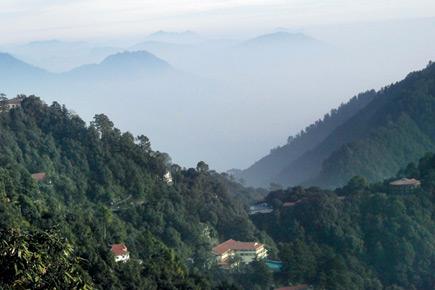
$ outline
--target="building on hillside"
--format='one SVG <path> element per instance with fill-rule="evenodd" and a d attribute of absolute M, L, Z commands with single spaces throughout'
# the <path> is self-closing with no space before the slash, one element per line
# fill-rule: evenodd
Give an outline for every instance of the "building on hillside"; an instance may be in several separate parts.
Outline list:
<path fill-rule="evenodd" d="M 44 172 L 40 172 L 38 173 L 34 173 L 30 176 L 36 181 L 38 182 L 42 182 L 47 179 L 47 174 Z"/>
<path fill-rule="evenodd" d="M 284 207 L 292 207 L 296 205 L 302 201 L 300 200 L 292 202 L 285 202 L 281 205 Z"/>
<path fill-rule="evenodd" d="M 212 251 L 216 258 L 218 265 L 225 267 L 230 267 L 236 265 L 241 262 L 242 263 L 250 263 L 256 260 L 264 259 L 268 257 L 267 250 L 264 244 L 256 242 L 242 242 L 230 239 L 214 247 Z"/>
<path fill-rule="evenodd" d="M 24 97 L 18 96 L 18 97 L 11 99 L 6 99 L 0 103 L 0 111 L 7 111 L 20 107 Z"/>
<path fill-rule="evenodd" d="M 172 175 L 170 171 L 168 171 L 164 174 L 163 179 L 168 185 L 172 185 L 173 184 L 173 180 Z"/>
<path fill-rule="evenodd" d="M 122 244 L 113 244 L 111 247 L 111 251 L 114 256 L 115 260 L 115 262 L 127 262 L 130 258 L 129 254 L 128 249 L 125 244 L 121 243 Z"/>
<path fill-rule="evenodd" d="M 273 208 L 268 203 L 264 202 L 262 203 L 253 205 L 249 207 L 249 215 L 260 214 L 265 214 L 273 212 Z"/>
<path fill-rule="evenodd" d="M 421 187 L 421 182 L 419 181 L 420 180 L 403 178 L 398 180 L 393 181 L 389 183 L 390 188 L 393 193 L 402 194 L 412 193 L 413 192 L 417 189 Z"/>
<path fill-rule="evenodd" d="M 274 289 L 276 290 L 307 290 L 314 289 L 310 286 L 305 284 L 301 284 L 299 285 L 292 286 L 277 288 Z"/>

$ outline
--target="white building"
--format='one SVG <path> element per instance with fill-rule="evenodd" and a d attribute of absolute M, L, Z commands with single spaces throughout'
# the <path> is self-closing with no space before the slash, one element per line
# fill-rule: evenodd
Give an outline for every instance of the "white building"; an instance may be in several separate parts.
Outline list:
<path fill-rule="evenodd" d="M 252 215 L 262 213 L 260 214 L 265 214 L 273 212 L 273 208 L 267 203 L 264 202 L 262 203 L 250 206 L 249 209 L 249 214 Z"/>
<path fill-rule="evenodd" d="M 163 177 L 163 179 L 168 185 L 172 185 L 173 184 L 173 180 L 172 175 L 170 171 L 167 171 Z"/>
<path fill-rule="evenodd" d="M 0 111 L 9 111 L 9 110 L 17 108 L 21 106 L 21 102 L 22 102 L 24 98 L 20 96 L 17 97 L 12 99 L 10 99 L 5 101 L 0 107 Z"/>
<path fill-rule="evenodd" d="M 403 179 L 396 180 L 389 183 L 391 190 L 395 193 L 411 193 L 421 187 L 421 183 L 420 181 L 413 178 L 414 179 L 401 178 Z"/>
<path fill-rule="evenodd" d="M 128 250 L 125 244 L 121 243 L 122 244 L 113 244 L 111 248 L 111 251 L 114 256 L 115 260 L 115 262 L 127 262 L 130 258 Z"/>
<path fill-rule="evenodd" d="M 220 244 L 213 248 L 213 253 L 216 257 L 217 262 L 220 266 L 225 267 L 230 267 L 239 262 L 248 264 L 256 260 L 264 259 L 268 257 L 267 250 L 264 245 L 264 244 L 256 242 L 242 242 L 231 239 Z"/>

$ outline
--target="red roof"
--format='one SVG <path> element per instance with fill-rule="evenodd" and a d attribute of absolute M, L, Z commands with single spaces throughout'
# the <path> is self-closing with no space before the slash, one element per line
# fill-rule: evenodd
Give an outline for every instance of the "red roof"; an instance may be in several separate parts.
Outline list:
<path fill-rule="evenodd" d="M 287 287 L 277 288 L 274 290 L 304 290 L 308 288 L 309 288 L 309 286 L 305 284 L 302 284 L 300 285 L 291 286 Z"/>
<path fill-rule="evenodd" d="M 221 255 L 229 250 L 243 250 L 254 251 L 263 246 L 265 246 L 263 244 L 255 242 L 241 242 L 230 239 L 220 244 L 213 248 L 213 252 L 216 254 Z"/>
<path fill-rule="evenodd" d="M 43 181 L 46 177 L 46 173 L 42 172 L 38 173 L 35 173 L 31 175 L 33 179 L 35 179 L 37 181 Z"/>
<path fill-rule="evenodd" d="M 112 253 L 116 256 L 120 256 L 124 255 L 128 253 L 128 250 L 125 244 L 121 243 L 122 244 L 113 244 L 111 248 Z"/>

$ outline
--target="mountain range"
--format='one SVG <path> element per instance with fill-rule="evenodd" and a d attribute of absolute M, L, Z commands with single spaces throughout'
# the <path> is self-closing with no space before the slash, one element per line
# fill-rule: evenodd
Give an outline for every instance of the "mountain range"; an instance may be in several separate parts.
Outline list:
<path fill-rule="evenodd" d="M 406 53 L 398 55 L 392 47 L 388 46 L 388 54 L 375 49 L 382 46 L 384 34 L 378 33 L 372 38 L 353 39 L 351 49 L 347 50 L 346 41 L 338 42 L 332 37 L 309 31 L 297 33 L 288 30 L 256 36 L 245 36 L 232 39 L 215 39 L 198 36 L 202 40 L 192 41 L 192 33 L 159 32 L 152 36 L 144 36 L 135 42 L 118 40 L 110 45 L 104 44 L 95 45 L 91 42 L 48 40 L 10 47 L 6 50 L 13 57 L 29 65 L 25 73 L 13 73 L 13 65 L 0 67 L 6 77 L 0 80 L 0 91 L 10 96 L 21 93 L 45 96 L 48 101 L 59 101 L 66 104 L 88 121 L 92 118 L 95 108 L 110 115 L 121 128 L 135 132 L 147 131 L 159 147 L 173 153 L 173 158 L 180 163 L 194 165 L 198 158 L 208 160 L 212 167 L 222 171 L 232 167 L 245 168 L 272 148 L 316 119 L 351 96 L 368 88 L 376 88 L 401 78 L 408 72 L 423 66 L 432 56 L 428 53 L 420 54 L 421 41 L 430 39 L 410 32 L 420 42 L 410 42 Z M 53 69 L 53 64 L 62 64 L 64 57 L 68 58 L 68 65 L 61 69 Z M 161 70 L 151 69 L 151 62 L 160 60 Z M 366 48 L 375 40 L 377 45 L 368 53 Z M 381 61 L 375 57 L 380 55 L 395 56 Z M 94 51 L 101 56 L 87 58 Z M 397 38 L 396 44 L 407 37 Z M 122 43 L 122 50 L 115 48 Z M 124 106 L 118 106 L 121 99 Z M 220 150 L 214 149 L 217 143 Z M 364 49 L 357 48 L 363 44 Z M 246 149 L 247 142 L 251 145 Z"/>

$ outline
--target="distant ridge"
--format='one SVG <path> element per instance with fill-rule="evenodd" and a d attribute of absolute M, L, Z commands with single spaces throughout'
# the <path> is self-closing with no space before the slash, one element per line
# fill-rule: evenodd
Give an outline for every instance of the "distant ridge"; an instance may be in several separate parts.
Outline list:
<path fill-rule="evenodd" d="M 270 182 L 276 181 L 279 174 L 292 162 L 301 156 L 306 152 L 317 146 L 321 142 L 334 130 L 339 126 L 348 120 L 373 100 L 376 95 L 374 91 L 369 91 L 354 97 L 346 103 L 326 114 L 323 118 L 308 126 L 295 136 L 289 136 L 287 144 L 271 150 L 269 154 L 256 162 L 247 169 L 240 171 L 232 171 L 233 175 L 243 179 L 249 184 L 257 186 L 268 186 Z"/>
<path fill-rule="evenodd" d="M 405 79 L 383 89 L 378 92 L 370 91 L 353 100 L 319 122 L 310 126 L 295 138 L 290 138 L 288 144 L 278 148 L 246 170 L 236 175 L 251 184 L 267 186 L 269 182 L 276 182 L 286 186 L 303 185 L 309 186 L 313 185 L 332 188 L 345 184 L 352 176 L 359 175 L 365 177 L 372 183 L 395 175 L 400 168 L 416 161 L 427 152 L 435 150 L 435 71 L 435 65 L 431 62 L 426 69 L 409 74 Z M 266 178 L 260 179 L 261 174 L 265 174 Z"/>
<path fill-rule="evenodd" d="M 0 75 L 11 75 L 14 73 L 22 73 L 27 75 L 34 74 L 43 74 L 47 73 L 46 71 L 42 69 L 24 62 L 20 60 L 8 53 L 1 53 L 0 51 Z"/>
<path fill-rule="evenodd" d="M 78 76 L 91 75 L 96 77 L 107 76 L 118 76 L 131 77 L 132 75 L 151 74 L 162 72 L 166 72 L 172 69 L 170 64 L 148 52 L 144 51 L 138 51 L 130 52 L 126 51 L 126 52 L 119 53 L 106 57 L 101 63 L 85 65 L 72 70 L 66 74 Z"/>
<path fill-rule="evenodd" d="M 243 43 L 244 46 L 270 46 L 274 45 L 293 46 L 312 46 L 325 45 L 320 41 L 315 39 L 302 33 L 291 33 L 283 31 L 261 35 L 252 39 L 248 40 Z"/>

